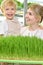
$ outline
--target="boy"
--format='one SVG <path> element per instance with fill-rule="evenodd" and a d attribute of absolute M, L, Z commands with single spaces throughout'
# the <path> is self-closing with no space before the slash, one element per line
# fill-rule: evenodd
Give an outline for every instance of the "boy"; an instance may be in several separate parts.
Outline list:
<path fill-rule="evenodd" d="M 5 35 L 14 35 L 12 36 L 20 35 L 20 25 L 18 21 L 14 16 L 15 16 L 16 9 L 16 5 L 14 1 L 15 0 L 3 0 L 3 2 L 1 4 L 1 9 L 3 13 L 6 18 L 7 19 L 3 21 L 7 23 L 7 27 L 5 31 Z M 7 31 L 6 32 L 6 30 L 7 30 Z"/>

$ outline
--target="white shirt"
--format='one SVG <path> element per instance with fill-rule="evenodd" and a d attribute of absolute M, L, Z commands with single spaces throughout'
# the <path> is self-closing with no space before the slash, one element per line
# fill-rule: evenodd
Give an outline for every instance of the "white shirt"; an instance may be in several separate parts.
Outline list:
<path fill-rule="evenodd" d="M 27 27 L 23 27 L 21 30 L 21 35 L 24 36 L 31 36 L 29 37 L 34 36 L 35 36 L 39 38 L 43 39 L 43 30 L 40 30 L 38 29 L 34 31 L 30 31 Z"/>
<path fill-rule="evenodd" d="M 0 29 L 0 31 L 1 29 L 0 34 L 4 34 L 4 36 L 13 35 L 13 36 L 18 35 L 20 35 L 20 25 L 17 19 L 18 18 L 15 18 L 11 20 L 5 18 L 3 21 L 1 21 L 0 25 L 1 23 Z"/>
<path fill-rule="evenodd" d="M 4 34 L 6 33 L 8 29 L 7 24 L 6 22 L 1 20 L 0 23 L 0 34 L 6 35 Z"/>

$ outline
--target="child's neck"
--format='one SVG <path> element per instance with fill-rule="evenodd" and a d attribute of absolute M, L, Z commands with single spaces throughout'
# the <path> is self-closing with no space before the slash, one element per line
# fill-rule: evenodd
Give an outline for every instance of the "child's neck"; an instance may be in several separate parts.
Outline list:
<path fill-rule="evenodd" d="M 6 18 L 8 20 L 13 20 L 15 18 L 10 19 Z"/>
<path fill-rule="evenodd" d="M 38 29 L 39 27 L 39 25 L 37 24 L 33 24 L 35 25 L 30 25 L 29 28 L 30 31 L 33 31 Z"/>

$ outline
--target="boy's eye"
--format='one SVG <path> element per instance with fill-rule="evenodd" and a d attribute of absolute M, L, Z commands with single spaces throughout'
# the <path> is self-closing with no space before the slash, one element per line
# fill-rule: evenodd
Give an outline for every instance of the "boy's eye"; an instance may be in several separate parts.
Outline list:
<path fill-rule="evenodd" d="M 11 8 L 11 10 L 14 10 L 14 8 Z"/>

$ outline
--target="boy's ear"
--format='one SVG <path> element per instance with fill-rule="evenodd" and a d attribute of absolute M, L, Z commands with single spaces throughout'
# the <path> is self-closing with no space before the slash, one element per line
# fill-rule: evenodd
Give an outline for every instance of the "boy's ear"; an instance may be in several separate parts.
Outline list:
<path fill-rule="evenodd" d="M 1 8 L 2 13 L 3 13 L 3 9 Z"/>
<path fill-rule="evenodd" d="M 4 11 L 5 10 L 1 9 L 3 15 L 5 15 Z"/>
<path fill-rule="evenodd" d="M 3 9 L 0 7 L 2 13 L 3 15 Z"/>

